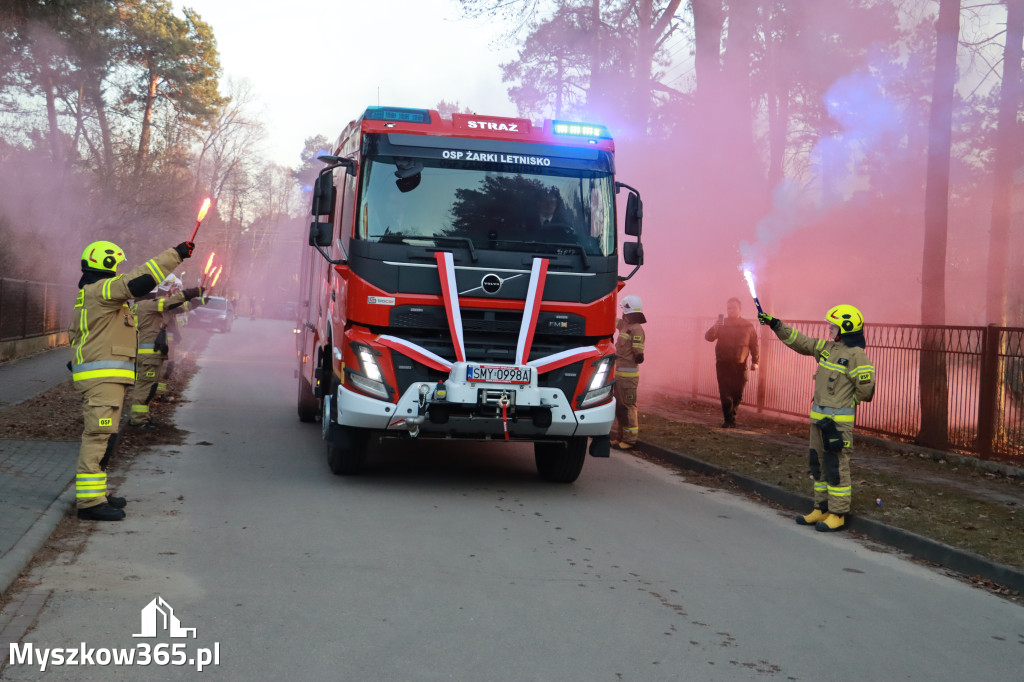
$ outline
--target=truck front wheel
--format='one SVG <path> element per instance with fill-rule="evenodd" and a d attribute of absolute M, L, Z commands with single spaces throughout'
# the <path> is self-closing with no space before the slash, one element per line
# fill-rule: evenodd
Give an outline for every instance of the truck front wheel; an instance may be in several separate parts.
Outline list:
<path fill-rule="evenodd" d="M 336 398 L 336 382 L 332 382 L 332 392 L 326 395 L 322 401 L 322 426 L 323 436 L 327 444 L 327 462 L 333 474 L 341 476 L 360 474 L 365 467 L 368 439 L 367 434 L 364 430 L 338 425 L 332 398 Z"/>
<path fill-rule="evenodd" d="M 534 443 L 536 464 L 539 475 L 545 480 L 561 483 L 572 483 L 578 478 L 586 458 L 587 437 L 573 437 L 567 441 L 545 442 L 538 442 Z"/>
<path fill-rule="evenodd" d="M 331 439 L 327 441 L 327 458 L 329 466 L 333 474 L 341 476 L 361 474 L 364 470 L 367 456 L 367 436 L 363 431 L 335 425 L 332 429 Z"/>

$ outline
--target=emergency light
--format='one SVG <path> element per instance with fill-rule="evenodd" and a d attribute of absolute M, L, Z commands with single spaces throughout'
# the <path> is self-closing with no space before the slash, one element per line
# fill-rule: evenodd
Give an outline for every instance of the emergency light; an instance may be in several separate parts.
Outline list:
<path fill-rule="evenodd" d="M 575 122 L 557 121 L 552 121 L 552 129 L 555 134 L 571 136 L 611 139 L 610 133 L 606 127 L 602 125 L 591 124 Z"/>
<path fill-rule="evenodd" d="M 364 120 L 397 121 L 411 123 L 420 123 L 431 124 L 430 110 L 389 107 L 369 106 L 363 116 Z"/>

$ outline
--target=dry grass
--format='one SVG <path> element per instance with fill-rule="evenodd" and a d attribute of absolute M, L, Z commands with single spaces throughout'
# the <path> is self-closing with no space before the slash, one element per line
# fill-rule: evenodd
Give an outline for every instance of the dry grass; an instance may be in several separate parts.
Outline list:
<path fill-rule="evenodd" d="M 955 455 L 936 459 L 931 453 L 895 451 L 859 441 L 852 456 L 853 514 L 872 518 L 1018 569 L 1024 569 L 1024 478 L 986 471 Z M 661 399 L 642 407 L 640 439 L 688 455 L 717 466 L 810 497 L 812 488 L 807 470 L 807 426 L 796 423 L 743 414 L 739 415 L 740 429 L 720 429 L 721 414 L 716 407 L 697 402 Z M 701 481 L 715 486 L 715 480 Z"/>

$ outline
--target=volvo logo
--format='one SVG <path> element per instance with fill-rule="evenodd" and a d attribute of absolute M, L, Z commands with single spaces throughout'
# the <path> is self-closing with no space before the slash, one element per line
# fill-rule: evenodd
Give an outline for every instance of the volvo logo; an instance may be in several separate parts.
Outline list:
<path fill-rule="evenodd" d="M 481 281 L 481 286 L 484 292 L 491 295 L 498 293 L 503 283 L 502 279 L 496 274 L 491 273 L 484 276 Z"/>

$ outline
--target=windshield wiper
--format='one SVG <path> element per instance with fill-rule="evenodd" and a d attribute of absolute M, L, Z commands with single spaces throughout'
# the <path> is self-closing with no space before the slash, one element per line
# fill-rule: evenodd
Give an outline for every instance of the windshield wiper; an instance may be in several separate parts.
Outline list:
<path fill-rule="evenodd" d="M 463 237 L 439 236 L 436 235 L 431 237 L 436 243 L 440 243 L 446 241 L 460 243 L 465 243 L 468 248 L 472 261 L 474 262 L 478 261 L 478 256 L 475 249 L 473 241 L 469 238 Z"/>
<path fill-rule="evenodd" d="M 590 270 L 590 261 L 583 245 L 576 243 L 541 242 L 531 241 L 505 240 L 494 240 L 494 248 L 500 248 L 499 245 L 514 245 L 519 247 L 524 246 L 528 248 L 522 250 L 537 251 L 545 250 L 548 248 L 555 248 L 560 247 L 579 252 L 584 269 Z M 538 248 L 539 247 L 544 247 L 544 249 Z"/>
<path fill-rule="evenodd" d="M 431 241 L 438 245 L 447 242 L 453 242 L 466 245 L 468 249 L 473 262 L 477 262 L 479 258 L 474 245 L 471 239 L 464 237 L 458 237 L 438 235 L 417 235 L 411 234 L 407 235 L 400 232 L 393 232 L 387 231 L 383 234 L 377 235 L 369 235 L 370 237 L 378 239 L 380 243 L 398 243 L 407 244 L 411 241 Z"/>

